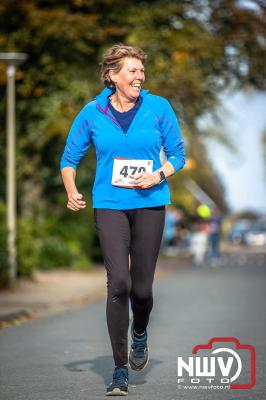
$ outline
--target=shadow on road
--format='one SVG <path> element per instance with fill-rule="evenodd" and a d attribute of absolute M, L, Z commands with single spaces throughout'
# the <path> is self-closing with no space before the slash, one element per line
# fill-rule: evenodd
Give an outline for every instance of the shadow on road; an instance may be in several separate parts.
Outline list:
<path fill-rule="evenodd" d="M 81 360 L 68 363 L 64 365 L 69 371 L 74 372 L 80 372 L 89 371 L 89 370 L 103 378 L 105 385 L 109 384 L 112 377 L 113 365 L 113 358 L 110 356 L 102 356 L 89 360 Z M 137 385 L 146 383 L 146 377 L 152 369 L 154 367 L 163 362 L 155 359 L 150 359 L 148 366 L 143 370 L 138 372 L 129 370 L 130 374 L 130 385 Z"/>

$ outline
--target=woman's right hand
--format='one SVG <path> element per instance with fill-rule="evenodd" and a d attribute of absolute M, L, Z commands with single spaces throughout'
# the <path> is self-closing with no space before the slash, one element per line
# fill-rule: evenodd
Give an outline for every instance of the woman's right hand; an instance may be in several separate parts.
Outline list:
<path fill-rule="evenodd" d="M 84 201 L 82 200 L 83 196 L 81 193 L 75 192 L 73 192 L 68 194 L 68 199 L 67 208 L 68 208 L 73 211 L 78 211 L 86 207 L 86 201 Z"/>

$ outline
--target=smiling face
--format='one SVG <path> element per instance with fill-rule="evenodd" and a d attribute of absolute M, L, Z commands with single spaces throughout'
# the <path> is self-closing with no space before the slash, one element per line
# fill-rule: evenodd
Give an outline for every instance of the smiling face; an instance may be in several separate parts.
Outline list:
<path fill-rule="evenodd" d="M 140 93 L 141 88 L 141 84 L 145 81 L 144 67 L 141 61 L 137 58 L 125 57 L 122 61 L 122 67 L 118 73 L 113 72 L 115 71 L 110 70 L 109 74 L 111 79 L 114 83 L 116 88 L 117 93 L 127 100 L 133 101 L 137 99 Z"/>

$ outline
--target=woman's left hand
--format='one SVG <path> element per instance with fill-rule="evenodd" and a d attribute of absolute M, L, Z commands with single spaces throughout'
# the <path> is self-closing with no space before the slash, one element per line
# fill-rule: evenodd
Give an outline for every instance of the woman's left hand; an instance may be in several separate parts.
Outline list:
<path fill-rule="evenodd" d="M 160 178 L 159 174 L 155 172 L 151 173 L 147 173 L 143 172 L 133 176 L 129 176 L 134 179 L 135 179 L 137 186 L 138 186 L 144 189 L 147 188 L 151 187 L 159 183 L 160 183 Z"/>

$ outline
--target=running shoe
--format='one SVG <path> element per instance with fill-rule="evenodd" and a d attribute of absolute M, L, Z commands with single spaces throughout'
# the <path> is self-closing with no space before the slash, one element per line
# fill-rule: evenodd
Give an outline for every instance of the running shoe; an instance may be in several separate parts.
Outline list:
<path fill-rule="evenodd" d="M 107 388 L 106 395 L 109 396 L 124 396 L 128 394 L 128 369 L 125 365 L 125 367 L 115 367 L 115 369 L 113 375 L 113 379 L 109 386 Z"/>
<path fill-rule="evenodd" d="M 147 339 L 148 335 L 146 329 L 143 335 L 137 335 L 134 331 L 134 325 L 132 322 L 131 329 L 131 336 L 132 340 L 131 347 L 129 354 L 129 364 L 132 370 L 134 370 L 138 371 L 144 369 L 148 363 L 149 357 L 149 350 L 147 344 Z"/>

